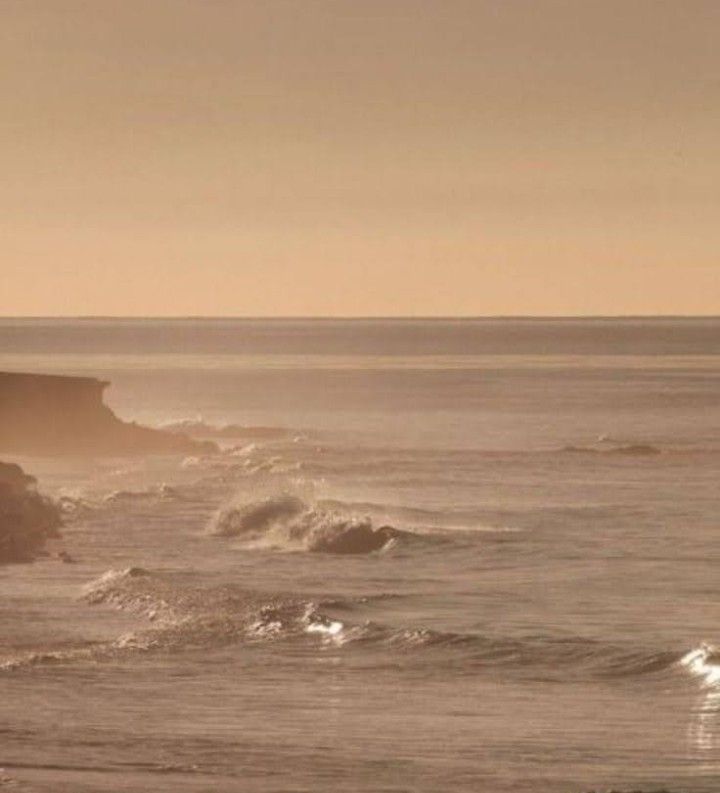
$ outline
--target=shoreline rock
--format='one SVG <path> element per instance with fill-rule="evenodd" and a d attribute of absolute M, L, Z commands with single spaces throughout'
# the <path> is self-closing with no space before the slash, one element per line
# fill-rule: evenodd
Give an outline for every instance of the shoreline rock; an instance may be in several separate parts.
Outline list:
<path fill-rule="evenodd" d="M 60 509 L 49 499 L 37 492 L 35 478 L 26 474 L 18 464 L 0 462 L 0 563 L 23 562 L 32 561 L 42 550 L 46 540 L 60 537 L 59 530 L 62 524 Z"/>

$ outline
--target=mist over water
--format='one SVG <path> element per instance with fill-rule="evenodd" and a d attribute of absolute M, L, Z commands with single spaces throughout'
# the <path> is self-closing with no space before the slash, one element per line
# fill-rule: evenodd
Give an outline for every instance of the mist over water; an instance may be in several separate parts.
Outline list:
<path fill-rule="evenodd" d="M 0 320 L 0 370 L 91 375 L 112 381 L 106 399 L 120 417 L 216 441 L 219 453 L 116 458 L 15 458 L 63 508 L 66 524 L 59 545 L 76 563 L 64 565 L 56 556 L 0 569 L 0 782 L 22 791 L 423 791 L 563 793 L 610 789 L 696 793 L 720 790 L 720 603 L 717 596 L 720 453 L 720 319 L 611 320 Z"/>

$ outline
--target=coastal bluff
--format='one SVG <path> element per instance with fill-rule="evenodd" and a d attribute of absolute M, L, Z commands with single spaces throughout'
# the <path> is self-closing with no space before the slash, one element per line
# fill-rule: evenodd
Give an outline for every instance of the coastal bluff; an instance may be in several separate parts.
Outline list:
<path fill-rule="evenodd" d="M 211 452 L 217 449 L 214 443 L 197 441 L 186 435 L 163 431 L 120 420 L 103 401 L 103 394 L 109 383 L 95 378 L 7 372 L 0 372 L 0 452 L 29 455 L 117 455 L 195 453 Z"/>

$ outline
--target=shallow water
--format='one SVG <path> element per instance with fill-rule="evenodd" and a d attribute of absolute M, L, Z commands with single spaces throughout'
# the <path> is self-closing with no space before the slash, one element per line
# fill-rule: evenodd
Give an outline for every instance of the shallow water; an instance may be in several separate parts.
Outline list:
<path fill-rule="evenodd" d="M 0 320 L 0 369 L 91 374 L 113 381 L 106 399 L 121 417 L 159 425 L 192 422 L 191 432 L 215 436 L 224 450 L 204 458 L 17 459 L 52 495 L 68 497 L 62 545 L 78 562 L 64 565 L 55 558 L 0 569 L 0 782 L 26 791 L 519 791 L 534 793 L 615 789 L 714 791 L 720 789 L 720 660 L 711 647 L 718 640 L 718 484 L 720 473 L 720 319 L 689 320 L 267 321 Z"/>

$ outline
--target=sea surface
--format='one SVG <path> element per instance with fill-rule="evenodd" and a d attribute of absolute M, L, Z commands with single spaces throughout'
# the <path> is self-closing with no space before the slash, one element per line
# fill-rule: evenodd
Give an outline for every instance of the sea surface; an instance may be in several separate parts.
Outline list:
<path fill-rule="evenodd" d="M 0 788 L 41 793 L 301 793 L 510 793 L 580 793 L 612 789 L 694 793 L 720 791 L 720 632 L 720 318 L 668 319 L 289 320 L 0 320 L 0 370 L 92 375 L 110 381 L 105 400 L 123 418 L 215 439 L 217 454 L 128 458 L 14 458 L 65 506 L 65 534 L 44 560 L 0 569 Z M 76 562 L 66 565 L 56 555 L 64 549 Z"/>

